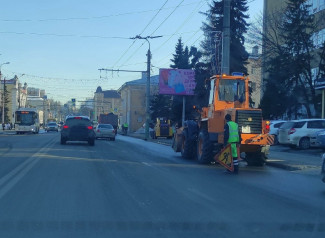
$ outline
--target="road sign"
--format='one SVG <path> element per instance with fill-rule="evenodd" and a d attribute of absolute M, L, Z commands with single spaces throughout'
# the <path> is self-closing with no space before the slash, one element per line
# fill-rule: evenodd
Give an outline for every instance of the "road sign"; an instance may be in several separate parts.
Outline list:
<path fill-rule="evenodd" d="M 231 149 L 231 145 L 229 143 L 220 153 L 215 156 L 215 160 L 218 162 L 228 170 L 232 171 L 233 173 L 234 169 L 233 160 Z"/>

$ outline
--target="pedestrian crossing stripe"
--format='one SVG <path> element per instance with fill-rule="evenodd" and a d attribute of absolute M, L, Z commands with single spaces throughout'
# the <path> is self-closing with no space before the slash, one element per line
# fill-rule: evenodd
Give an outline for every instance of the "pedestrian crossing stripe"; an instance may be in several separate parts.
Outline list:
<path fill-rule="evenodd" d="M 232 158 L 231 146 L 229 143 L 221 152 L 214 157 L 214 158 L 217 162 L 223 166 L 228 170 L 232 171 L 232 172 L 234 171 L 233 156 Z"/>

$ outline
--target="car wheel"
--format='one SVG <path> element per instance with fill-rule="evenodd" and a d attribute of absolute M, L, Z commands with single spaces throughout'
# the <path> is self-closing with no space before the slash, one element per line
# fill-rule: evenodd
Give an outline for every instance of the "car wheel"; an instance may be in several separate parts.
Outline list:
<path fill-rule="evenodd" d="M 302 138 L 301 138 L 299 142 L 299 148 L 305 150 L 305 149 L 309 149 L 310 147 L 310 139 L 306 137 Z"/>
<path fill-rule="evenodd" d="M 61 137 L 61 141 L 60 142 L 62 145 L 66 144 L 66 140 Z"/>
<path fill-rule="evenodd" d="M 90 146 L 94 146 L 95 142 L 95 139 L 92 139 L 88 141 L 88 143 Z"/>

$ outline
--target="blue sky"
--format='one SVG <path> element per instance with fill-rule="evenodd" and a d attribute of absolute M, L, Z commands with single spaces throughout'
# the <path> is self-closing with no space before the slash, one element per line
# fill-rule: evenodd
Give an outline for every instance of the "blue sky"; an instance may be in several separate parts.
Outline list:
<path fill-rule="evenodd" d="M 199 11 L 207 11 L 209 0 L 140 0 L 136 1 L 126 0 L 115 1 L 107 0 L 11 0 L 2 2 L 0 20 L 0 64 L 9 61 L 9 65 L 2 66 L 3 75 L 11 79 L 16 73 L 22 82 L 27 82 L 30 87 L 38 87 L 46 90 L 48 97 L 65 102 L 73 98 L 83 100 L 88 97 L 92 97 L 98 85 L 105 89 L 117 89 L 125 82 L 140 78 L 140 73 L 99 73 L 98 68 L 104 68 L 146 70 L 146 53 L 148 49 L 148 44 L 140 40 L 134 41 L 126 38 L 137 36 L 140 32 L 142 36 L 159 35 L 164 37 L 151 40 L 152 62 L 152 74 L 158 74 L 158 68 L 168 68 L 178 39 L 182 37 L 184 43 L 189 46 L 194 45 L 198 47 L 202 38 L 202 32 L 200 28 L 205 18 Z M 250 9 L 249 13 L 252 21 L 263 9 L 263 0 L 248 0 Z"/>

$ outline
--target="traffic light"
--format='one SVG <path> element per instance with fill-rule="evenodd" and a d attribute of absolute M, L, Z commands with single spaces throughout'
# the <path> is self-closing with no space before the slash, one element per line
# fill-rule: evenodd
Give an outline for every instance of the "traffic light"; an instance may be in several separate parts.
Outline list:
<path fill-rule="evenodd" d="M 76 103 L 75 105 L 76 99 L 74 98 L 71 99 L 72 103 L 72 107 L 73 105 L 75 108 Z"/>

